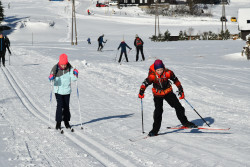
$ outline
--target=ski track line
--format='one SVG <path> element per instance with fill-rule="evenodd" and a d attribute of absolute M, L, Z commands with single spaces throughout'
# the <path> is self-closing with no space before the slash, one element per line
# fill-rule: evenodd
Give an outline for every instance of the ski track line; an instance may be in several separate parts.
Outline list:
<path fill-rule="evenodd" d="M 117 154 L 113 151 L 105 147 L 101 144 L 88 137 L 88 136 L 81 133 L 77 131 L 68 133 L 66 129 L 64 135 L 74 142 L 74 143 L 78 145 L 87 152 L 94 158 L 98 160 L 99 162 L 105 166 L 122 166 L 135 167 L 135 165 L 129 161 Z M 5 70 L 3 67 L 2 70 L 3 72 L 9 82 L 25 107 L 35 116 L 50 126 L 53 126 L 51 122 L 48 121 L 48 117 L 47 119 L 43 118 L 46 117 L 43 113 L 41 108 L 37 106 L 35 102 L 32 99 L 20 85 L 20 84 L 17 80 L 12 74 L 9 69 L 5 67 Z M 106 156 L 102 155 L 102 153 L 106 153 Z M 109 161 L 111 160 L 115 160 L 115 162 L 113 161 Z M 88 145 L 86 144 L 84 143 L 88 143 Z M 118 163 L 119 165 L 116 164 Z"/>

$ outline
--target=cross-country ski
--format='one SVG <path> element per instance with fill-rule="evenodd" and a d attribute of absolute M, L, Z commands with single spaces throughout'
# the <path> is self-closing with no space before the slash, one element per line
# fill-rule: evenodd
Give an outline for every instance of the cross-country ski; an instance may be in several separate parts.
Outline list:
<path fill-rule="evenodd" d="M 167 129 L 185 129 L 189 130 L 190 128 L 190 130 L 194 129 L 205 130 L 213 130 L 226 131 L 231 129 L 229 128 L 220 128 L 206 127 L 200 127 L 200 126 L 192 128 L 183 126 L 175 126 L 177 127 L 174 126 L 172 127 L 167 127 Z"/>

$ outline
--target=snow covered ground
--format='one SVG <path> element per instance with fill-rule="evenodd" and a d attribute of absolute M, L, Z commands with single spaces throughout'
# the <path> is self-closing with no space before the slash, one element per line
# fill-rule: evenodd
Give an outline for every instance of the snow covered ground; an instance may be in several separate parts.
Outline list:
<path fill-rule="evenodd" d="M 245 43 L 241 40 L 215 41 L 186 41 L 155 43 L 148 39 L 154 32 L 154 17 L 146 15 L 136 7 L 117 10 L 117 14 L 112 15 L 104 8 L 94 8 L 95 2 L 87 0 L 77 0 L 77 14 L 78 46 L 70 46 L 71 32 L 71 1 L 51 2 L 47 0 L 3 0 L 6 18 L 4 23 L 12 26 L 14 30 L 6 32 L 11 42 L 12 56 L 6 55 L 6 68 L 1 67 L 0 78 L 1 83 L 0 90 L 0 165 L 5 167 L 14 166 L 22 167 L 27 166 L 85 166 L 94 167 L 104 166 L 119 167 L 123 166 L 134 167 L 173 167 L 177 166 L 186 167 L 200 166 L 211 167 L 245 167 L 250 166 L 249 154 L 250 154 L 249 114 L 250 106 L 249 102 L 250 67 L 246 57 L 242 57 L 240 52 Z M 140 99 L 137 97 L 141 83 L 147 76 L 148 68 L 156 58 L 162 59 L 167 67 L 174 71 L 184 87 L 186 98 L 212 127 L 232 128 L 228 131 L 182 130 L 167 130 L 166 127 L 180 125 L 173 109 L 165 103 L 162 126 L 159 136 L 132 142 L 128 139 L 142 136 Z M 56 103 L 53 95 L 52 111 L 49 104 L 50 86 L 48 76 L 52 66 L 58 62 L 59 54 L 66 53 L 69 57 L 70 63 L 78 68 L 79 72 L 78 86 L 80 95 L 80 114 L 79 112 L 76 83 L 72 83 L 71 108 L 71 122 L 75 130 L 74 134 L 66 129 L 63 135 L 54 130 L 55 123 L 54 118 Z M 214 17 L 210 18 L 189 17 L 181 18 L 161 18 L 161 31 L 169 30 L 175 32 L 193 27 L 199 31 L 220 30 L 221 24 L 218 19 L 221 6 L 217 6 L 213 8 Z M 152 126 L 154 105 L 150 86 L 146 91 L 143 101 L 144 123 L 145 132 L 149 132 Z M 146 61 L 135 62 L 135 49 L 132 44 L 136 33 L 145 41 L 144 49 Z M 122 61 L 122 65 L 118 64 L 117 47 L 123 38 L 132 49 L 128 56 L 130 63 Z M 229 15 L 236 16 L 238 7 L 250 7 L 249 0 L 231 0 L 231 5 L 226 7 Z M 207 126 L 185 101 L 180 101 L 185 108 L 188 119 L 200 126 Z M 97 38 L 103 34 L 108 41 L 105 46 L 103 52 L 97 52 Z M 229 32 L 237 32 L 237 23 L 228 22 Z M 91 9 L 95 14 L 88 17 L 86 9 Z M 93 43 L 89 46 L 86 40 L 89 36 Z M 52 117 L 49 123 L 49 113 Z M 84 130 L 80 129 L 82 123 Z"/>

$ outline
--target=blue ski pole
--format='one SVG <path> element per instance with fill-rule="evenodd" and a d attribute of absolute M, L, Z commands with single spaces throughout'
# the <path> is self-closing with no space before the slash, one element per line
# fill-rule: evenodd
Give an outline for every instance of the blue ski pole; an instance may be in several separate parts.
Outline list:
<path fill-rule="evenodd" d="M 50 114 L 52 110 L 52 97 L 53 87 L 52 83 L 53 85 L 53 81 L 50 82 L 51 86 L 50 99 L 50 105 L 49 118 L 49 125 L 50 123 L 50 115 L 52 114 Z M 50 125 L 48 128 L 51 129 Z"/>

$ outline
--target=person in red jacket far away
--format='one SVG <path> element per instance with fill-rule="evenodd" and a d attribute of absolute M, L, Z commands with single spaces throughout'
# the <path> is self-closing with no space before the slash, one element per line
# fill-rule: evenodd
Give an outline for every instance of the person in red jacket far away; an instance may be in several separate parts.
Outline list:
<path fill-rule="evenodd" d="M 145 79 L 140 88 L 139 94 L 139 98 L 144 98 L 144 94 L 145 90 L 149 85 L 153 84 L 152 93 L 153 91 L 154 99 L 154 103 L 155 107 L 153 119 L 154 119 L 153 128 L 149 133 L 148 136 L 156 136 L 158 133 L 160 129 L 162 120 L 163 106 L 163 100 L 166 100 L 169 105 L 173 108 L 175 109 L 178 120 L 179 119 L 183 126 L 188 127 L 198 127 L 193 123 L 188 121 L 187 117 L 185 115 L 185 109 L 181 104 L 177 97 L 176 96 L 173 92 L 170 80 L 176 85 L 179 91 L 179 95 L 180 95 L 179 99 L 184 99 L 184 93 L 183 88 L 180 82 L 173 72 L 173 71 L 170 70 L 166 68 L 162 61 L 162 60 L 157 59 L 150 67 L 148 77 Z"/>

